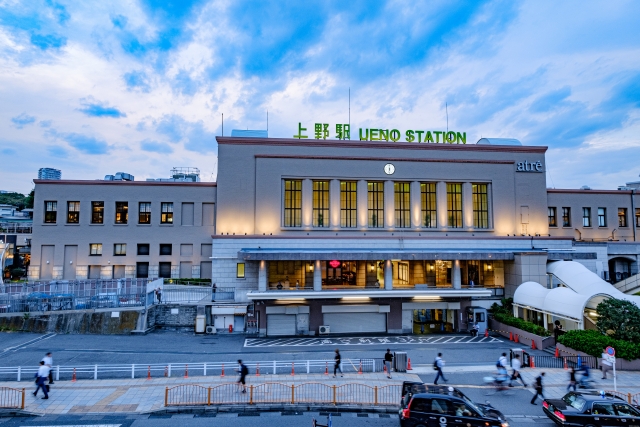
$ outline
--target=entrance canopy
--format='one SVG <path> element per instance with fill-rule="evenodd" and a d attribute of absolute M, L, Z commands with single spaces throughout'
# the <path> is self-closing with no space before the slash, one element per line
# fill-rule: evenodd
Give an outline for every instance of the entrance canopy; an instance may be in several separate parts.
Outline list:
<path fill-rule="evenodd" d="M 246 261 L 256 261 L 265 260 L 269 261 L 280 260 L 294 260 L 305 261 L 346 259 L 358 261 L 364 260 L 369 261 L 394 259 L 411 260 L 514 260 L 514 252 L 522 252 L 522 250 L 514 249 L 489 250 L 449 249 L 445 250 L 441 249 L 434 250 L 424 249 L 384 249 L 370 248 L 346 249 L 342 250 L 338 249 L 315 248 L 243 248 L 238 253 L 238 259 Z"/>

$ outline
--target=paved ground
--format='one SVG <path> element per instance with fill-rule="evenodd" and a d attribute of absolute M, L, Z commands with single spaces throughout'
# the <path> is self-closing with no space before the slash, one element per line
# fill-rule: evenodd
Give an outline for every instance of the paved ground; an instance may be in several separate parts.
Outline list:
<path fill-rule="evenodd" d="M 503 340 L 491 337 L 471 337 L 467 335 L 447 335 L 443 336 L 433 336 L 429 337 L 421 336 L 402 336 L 380 337 L 350 337 L 328 338 L 282 338 L 278 339 L 260 338 L 249 338 L 245 340 L 244 347 L 299 347 L 322 346 L 358 346 L 387 345 L 391 346 L 398 345 L 413 345 L 426 344 L 433 345 L 456 344 L 476 344 L 503 343 Z"/>

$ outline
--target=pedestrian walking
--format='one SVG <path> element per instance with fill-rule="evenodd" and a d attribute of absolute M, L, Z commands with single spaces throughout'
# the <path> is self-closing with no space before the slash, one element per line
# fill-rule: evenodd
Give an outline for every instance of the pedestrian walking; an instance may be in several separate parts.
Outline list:
<path fill-rule="evenodd" d="M 536 377 L 534 387 L 536 392 L 532 399 L 530 403 L 533 405 L 537 405 L 538 404 L 534 402 L 539 395 L 542 399 L 544 399 L 543 392 L 543 387 L 542 380 L 545 375 L 546 374 L 542 371 L 538 377 Z"/>
<path fill-rule="evenodd" d="M 238 364 L 239 366 L 237 370 L 239 375 L 238 384 L 238 390 L 242 392 L 242 393 L 246 393 L 246 377 L 248 374 L 248 370 L 247 366 L 243 364 L 242 360 L 238 359 Z"/>
<path fill-rule="evenodd" d="M 439 378 L 443 378 L 442 379 L 445 383 L 448 382 L 443 373 L 442 368 L 444 367 L 445 363 L 445 362 L 442 358 L 442 353 L 438 353 L 438 354 L 434 361 L 434 370 L 437 370 L 437 374 L 435 379 L 434 381 L 434 385 L 437 385 L 438 381 Z"/>
<path fill-rule="evenodd" d="M 613 365 L 611 364 L 613 363 L 608 360 L 608 356 L 605 350 L 603 348 L 601 365 L 602 367 L 602 375 L 603 373 L 602 379 L 607 379 L 607 372 L 611 370 L 612 370 Z"/>
<path fill-rule="evenodd" d="M 527 387 L 527 385 L 522 377 L 520 373 L 521 365 L 522 367 L 519 354 L 515 354 L 514 357 L 511 362 L 512 367 L 513 371 L 510 382 L 509 386 L 513 388 L 513 381 L 517 381 L 519 379 L 522 383 L 524 387 Z"/>
<path fill-rule="evenodd" d="M 159 305 L 162 301 L 162 291 L 160 287 L 157 287 L 155 290 L 156 297 Z"/>
<path fill-rule="evenodd" d="M 340 372 L 342 378 L 343 376 L 343 372 L 341 368 L 341 356 L 338 348 L 335 350 L 334 363 L 334 372 L 333 376 L 335 379 L 338 369 Z"/>
<path fill-rule="evenodd" d="M 563 327 L 562 326 L 559 320 L 556 320 L 554 323 L 554 335 L 555 343 L 557 344 L 558 337 L 564 333 Z"/>
<path fill-rule="evenodd" d="M 44 361 L 41 361 L 38 370 L 36 374 L 36 382 L 37 386 L 36 391 L 32 394 L 36 397 L 38 392 L 41 388 L 44 394 L 43 399 L 48 399 L 48 395 L 47 386 L 45 383 L 48 377 L 49 373 L 49 368 L 46 366 Z"/>
<path fill-rule="evenodd" d="M 42 360 L 44 363 L 49 369 L 49 376 L 48 374 L 49 385 L 54 384 L 53 377 L 53 373 L 52 369 L 53 365 L 52 353 L 48 352 Z"/>
<path fill-rule="evenodd" d="M 215 302 L 217 288 L 216 283 L 213 283 L 212 286 L 212 302 Z"/>
<path fill-rule="evenodd" d="M 391 368 L 393 359 L 393 355 L 390 350 L 388 348 L 384 356 L 384 362 L 387 372 L 387 376 L 390 380 L 391 378 Z"/>
<path fill-rule="evenodd" d="M 504 369 L 506 372 L 509 363 L 505 353 L 503 352 L 499 358 L 497 364 L 497 368 L 500 369 Z"/>
<path fill-rule="evenodd" d="M 576 377 L 576 371 L 574 367 L 572 367 L 569 373 L 570 377 L 570 379 L 569 383 L 567 387 L 567 391 L 569 391 L 572 387 L 575 392 L 576 390 L 576 382 L 577 384 Z"/>

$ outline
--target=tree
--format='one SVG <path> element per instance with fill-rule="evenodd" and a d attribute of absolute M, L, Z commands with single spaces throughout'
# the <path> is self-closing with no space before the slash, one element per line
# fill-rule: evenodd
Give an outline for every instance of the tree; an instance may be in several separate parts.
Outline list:
<path fill-rule="evenodd" d="M 31 208 L 31 210 L 34 206 L 34 189 L 32 189 L 28 196 L 24 199 L 26 209 L 27 208 Z"/>
<path fill-rule="evenodd" d="M 635 304 L 629 301 L 612 298 L 608 298 L 599 304 L 596 309 L 598 316 L 596 326 L 601 333 L 609 335 L 616 339 L 632 342 L 640 342 L 640 308 Z"/>

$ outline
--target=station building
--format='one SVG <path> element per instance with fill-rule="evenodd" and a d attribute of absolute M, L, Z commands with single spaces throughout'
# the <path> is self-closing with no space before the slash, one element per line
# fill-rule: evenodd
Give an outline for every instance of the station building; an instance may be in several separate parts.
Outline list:
<path fill-rule="evenodd" d="M 470 307 L 487 307 L 504 297 L 516 297 L 516 314 L 546 326 L 559 319 L 569 327 L 589 327 L 587 315 L 602 293 L 592 295 L 570 312 L 545 302 L 548 290 L 563 286 L 575 293 L 558 263 L 577 265 L 607 286 L 637 279 L 640 246 L 636 228 L 640 225 L 640 181 L 615 190 L 559 190 L 546 188 L 546 146 L 525 146 L 513 141 L 482 139 L 476 144 L 442 144 L 375 141 L 282 139 L 249 137 L 217 137 L 219 172 L 216 183 L 193 182 L 36 180 L 32 255 L 30 280 L 155 277 L 178 278 L 210 278 L 217 287 L 234 288 L 235 303 L 249 307 L 253 318 L 244 320 L 248 331 L 269 335 L 316 335 L 326 333 L 436 333 L 467 330 L 472 319 Z M 221 330 L 238 323 L 234 316 L 215 316 L 226 309 L 213 303 L 211 323 Z M 530 284 L 520 295 L 515 294 L 523 283 L 537 283 L 545 292 Z M 246 317 L 247 309 L 234 314 Z"/>

